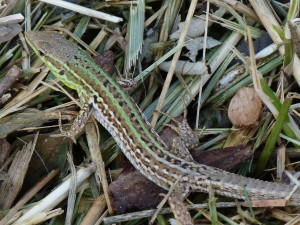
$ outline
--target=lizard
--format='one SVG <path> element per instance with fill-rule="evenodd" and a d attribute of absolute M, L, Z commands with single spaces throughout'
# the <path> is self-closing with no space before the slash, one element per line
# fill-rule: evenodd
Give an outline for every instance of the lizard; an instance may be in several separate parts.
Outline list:
<path fill-rule="evenodd" d="M 91 107 L 92 114 L 111 135 L 114 139 L 124 154 L 134 166 L 138 170 L 146 177 L 164 189 L 169 190 L 177 182 L 174 193 L 170 195 L 169 203 L 173 211 L 175 218 L 183 224 L 194 224 L 182 202 L 190 192 L 207 192 L 211 189 L 219 195 L 240 199 L 245 199 L 244 190 L 246 190 L 251 200 L 283 199 L 293 190 L 294 186 L 290 185 L 264 181 L 252 178 L 248 178 L 205 165 L 196 163 L 188 154 L 178 154 L 179 150 L 184 152 L 188 145 L 180 146 L 184 149 L 170 150 L 163 142 L 139 109 L 126 92 L 119 86 L 115 80 L 100 67 L 94 63 L 93 59 L 84 51 L 57 32 L 51 31 L 31 31 L 24 34 L 27 42 L 40 59 L 62 83 L 71 88 L 76 90 L 83 106 L 79 115 L 75 120 L 69 132 L 63 134 L 72 138 L 82 128 L 89 114 L 88 112 Z M 289 200 L 289 205 L 300 205 L 300 191 L 296 190 Z M 182 130 L 189 130 L 188 125 L 184 124 Z M 186 135 L 187 140 L 194 135 Z"/>

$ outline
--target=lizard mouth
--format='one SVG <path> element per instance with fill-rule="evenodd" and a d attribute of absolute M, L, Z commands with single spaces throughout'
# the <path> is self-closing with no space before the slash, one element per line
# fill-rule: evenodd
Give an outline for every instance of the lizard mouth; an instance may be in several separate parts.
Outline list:
<path fill-rule="evenodd" d="M 51 53 L 52 50 L 55 49 L 55 42 L 53 42 L 53 40 L 51 36 L 53 36 L 53 33 L 58 34 L 57 32 L 47 32 L 45 33 L 50 34 L 46 37 L 44 32 L 34 31 L 30 31 L 25 34 L 25 36 L 27 41 L 33 50 L 36 52 L 38 51 L 44 54 Z"/>

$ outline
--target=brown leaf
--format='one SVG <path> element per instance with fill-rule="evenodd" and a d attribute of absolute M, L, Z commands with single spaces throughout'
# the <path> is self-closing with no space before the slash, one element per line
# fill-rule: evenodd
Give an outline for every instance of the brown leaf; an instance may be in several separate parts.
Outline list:
<path fill-rule="evenodd" d="M 99 65 L 107 74 L 112 75 L 114 71 L 113 53 L 113 52 L 109 50 L 107 51 L 106 51 L 102 54 L 95 57 L 94 59 L 97 65 Z"/>
<path fill-rule="evenodd" d="M 117 213 L 124 213 L 133 210 L 139 209 L 143 209 L 148 207 L 157 206 L 162 199 L 162 197 L 158 194 L 167 192 L 146 178 L 141 174 L 137 171 L 132 172 L 120 174 L 118 178 L 113 182 L 109 186 L 110 195 L 112 204 Z"/>
<path fill-rule="evenodd" d="M 8 157 L 10 153 L 10 144 L 5 140 L 7 139 L 2 139 L 1 137 L 0 142 L 0 168 L 2 167 Z"/>
<path fill-rule="evenodd" d="M 210 151 L 192 151 L 191 153 L 195 161 L 199 163 L 214 167 L 225 170 L 230 172 L 234 172 L 239 169 L 242 165 L 252 157 L 253 153 L 251 147 L 252 146 L 234 146 L 236 147 L 231 147 L 215 149 Z"/>

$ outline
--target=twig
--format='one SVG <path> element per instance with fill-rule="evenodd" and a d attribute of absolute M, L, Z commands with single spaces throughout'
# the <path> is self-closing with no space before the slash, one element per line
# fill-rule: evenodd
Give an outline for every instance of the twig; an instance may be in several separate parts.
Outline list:
<path fill-rule="evenodd" d="M 151 210 L 148 210 L 137 212 L 125 214 L 109 217 L 103 219 L 104 224 L 110 224 L 127 221 L 129 220 L 138 219 L 149 217 L 153 215 L 157 210 L 155 209 Z M 219 208 L 225 208 L 232 207 L 236 207 L 236 203 L 234 202 L 219 202 L 221 203 L 216 203 L 216 207 Z M 200 204 L 188 205 L 187 208 L 189 210 L 201 208 L 207 208 L 209 207 L 207 203 L 203 203 L 205 204 Z M 165 208 L 160 210 L 159 214 L 164 214 L 171 213 L 171 209 L 169 208 Z"/>
<path fill-rule="evenodd" d="M 4 25 L 9 24 L 18 23 L 23 21 L 24 20 L 24 16 L 20 13 L 16 14 L 15 14 L 8 16 L 0 18 L 0 24 Z"/>
<path fill-rule="evenodd" d="M 101 12 L 85 7 L 75 4 L 64 1 L 58 0 L 39 0 L 41 1 L 50 4 L 65 8 L 91 17 L 95 17 L 104 20 L 109 21 L 114 23 L 118 23 L 123 21 L 123 19 L 119 17 L 113 16 L 109 14 Z"/>

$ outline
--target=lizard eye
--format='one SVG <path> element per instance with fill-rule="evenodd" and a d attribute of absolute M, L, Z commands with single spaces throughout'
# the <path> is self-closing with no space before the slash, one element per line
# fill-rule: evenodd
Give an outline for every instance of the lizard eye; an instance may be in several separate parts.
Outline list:
<path fill-rule="evenodd" d="M 60 70 L 59 73 L 60 76 L 64 76 L 65 75 L 65 71 L 64 70 Z"/>

